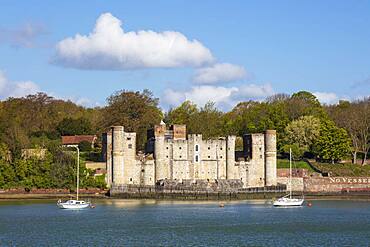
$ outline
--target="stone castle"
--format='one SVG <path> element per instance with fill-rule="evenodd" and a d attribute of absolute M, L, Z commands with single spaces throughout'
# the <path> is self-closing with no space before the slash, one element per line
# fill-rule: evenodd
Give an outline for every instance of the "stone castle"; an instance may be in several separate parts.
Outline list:
<path fill-rule="evenodd" d="M 236 136 L 228 136 L 215 139 L 203 140 L 201 134 L 186 134 L 186 125 L 175 125 L 167 126 L 162 122 L 148 132 L 148 139 L 146 153 L 136 153 L 136 133 L 130 132 L 125 132 L 123 126 L 113 126 L 109 132 L 103 135 L 103 153 L 105 151 L 107 172 L 106 180 L 108 187 L 124 185 L 153 185 L 161 181 L 204 181 L 237 180 L 241 183 L 243 188 L 271 186 L 277 185 L 276 160 L 276 130 L 268 130 L 263 133 L 243 135 L 243 151 L 235 151 Z"/>

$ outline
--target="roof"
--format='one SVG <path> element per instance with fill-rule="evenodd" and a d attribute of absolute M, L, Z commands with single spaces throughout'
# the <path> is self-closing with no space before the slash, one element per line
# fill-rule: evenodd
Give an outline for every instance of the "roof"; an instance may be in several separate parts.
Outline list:
<path fill-rule="evenodd" d="M 90 143 L 96 142 L 95 141 L 97 137 L 94 135 L 75 135 L 73 136 L 62 136 L 62 145 L 78 144 L 82 142 L 82 141 L 86 141 Z"/>

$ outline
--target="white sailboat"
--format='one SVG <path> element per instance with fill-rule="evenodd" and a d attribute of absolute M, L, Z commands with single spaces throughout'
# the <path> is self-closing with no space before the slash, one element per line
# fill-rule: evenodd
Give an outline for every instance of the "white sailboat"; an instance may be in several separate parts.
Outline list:
<path fill-rule="evenodd" d="M 77 150 L 77 157 L 78 155 L 77 162 L 77 179 L 76 184 L 77 182 L 76 195 L 76 200 L 68 200 L 64 202 L 63 202 L 59 199 L 57 203 L 57 206 L 62 209 L 84 209 L 92 206 L 91 205 L 91 204 L 92 203 L 81 200 L 79 200 L 79 149 L 77 145 L 72 145 L 69 147 L 75 147 Z"/>
<path fill-rule="evenodd" d="M 291 152 L 291 148 L 290 151 L 290 167 L 289 174 L 290 172 L 289 179 L 289 194 L 276 200 L 273 202 L 273 206 L 278 207 L 287 207 L 302 206 L 304 202 L 304 198 L 293 198 L 292 195 L 292 165 Z"/>

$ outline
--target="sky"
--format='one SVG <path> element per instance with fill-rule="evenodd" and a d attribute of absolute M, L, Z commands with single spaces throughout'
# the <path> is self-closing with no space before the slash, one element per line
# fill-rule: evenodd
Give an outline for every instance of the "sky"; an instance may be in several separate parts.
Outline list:
<path fill-rule="evenodd" d="M 10 97 L 20 97 L 38 92 L 44 92 L 57 98 L 68 99 L 86 107 L 105 106 L 107 97 L 119 90 L 151 90 L 160 100 L 160 106 L 165 110 L 178 105 L 185 100 L 190 100 L 201 106 L 212 100 L 222 110 L 229 110 L 240 101 L 263 99 L 277 93 L 291 94 L 301 90 L 311 91 L 324 104 L 336 104 L 340 99 L 357 100 L 370 95 L 370 1 L 330 1 L 235 1 L 89 1 L 19 1 L 1 0 L 0 5 L 0 100 Z"/>

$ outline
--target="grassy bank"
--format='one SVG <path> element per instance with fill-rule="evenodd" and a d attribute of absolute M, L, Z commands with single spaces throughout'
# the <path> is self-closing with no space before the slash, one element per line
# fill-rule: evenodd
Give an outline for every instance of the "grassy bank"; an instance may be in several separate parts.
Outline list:
<path fill-rule="evenodd" d="M 292 161 L 292 168 L 299 168 L 306 169 L 310 171 L 314 172 L 314 171 L 308 163 L 304 161 Z M 289 168 L 289 160 L 287 159 L 278 159 L 277 162 L 277 168 Z"/>
<path fill-rule="evenodd" d="M 366 165 L 362 166 L 358 164 L 344 163 L 345 164 L 340 163 L 334 164 L 330 163 L 326 163 L 312 162 L 310 161 L 313 165 L 323 172 L 327 173 L 331 176 L 338 176 L 359 177 L 366 177 L 370 176 L 370 166 Z"/>

